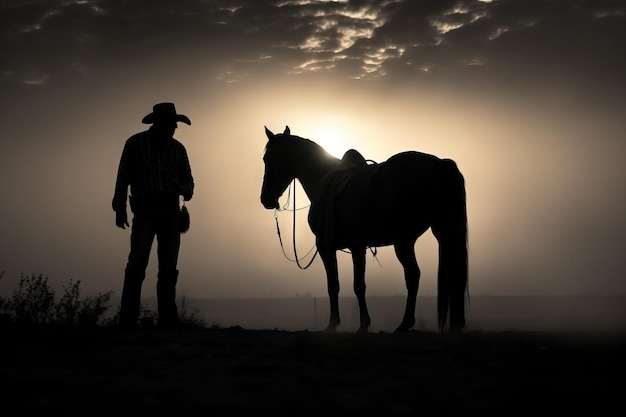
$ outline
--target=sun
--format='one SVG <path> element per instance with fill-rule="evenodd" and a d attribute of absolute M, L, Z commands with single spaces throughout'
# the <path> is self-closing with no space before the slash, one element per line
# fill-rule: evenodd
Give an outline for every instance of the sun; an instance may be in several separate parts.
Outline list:
<path fill-rule="evenodd" d="M 345 133 L 342 129 L 336 126 L 314 126 L 310 135 L 309 134 L 310 139 L 314 141 L 324 148 L 328 153 L 340 159 L 348 149 L 345 143 L 347 143 Z"/>

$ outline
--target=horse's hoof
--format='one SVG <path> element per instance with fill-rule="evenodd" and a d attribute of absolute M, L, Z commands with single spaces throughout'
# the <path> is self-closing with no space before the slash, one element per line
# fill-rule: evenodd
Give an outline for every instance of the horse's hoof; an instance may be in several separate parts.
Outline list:
<path fill-rule="evenodd" d="M 449 331 L 450 334 L 458 334 L 462 333 L 464 326 L 450 326 Z"/>
<path fill-rule="evenodd" d="M 404 333 L 409 331 L 412 326 L 404 325 L 401 324 L 394 332 L 395 333 Z"/>
<path fill-rule="evenodd" d="M 323 332 L 326 333 L 332 333 L 332 334 L 336 333 L 336 327 L 334 326 L 329 326 L 325 328 Z"/>

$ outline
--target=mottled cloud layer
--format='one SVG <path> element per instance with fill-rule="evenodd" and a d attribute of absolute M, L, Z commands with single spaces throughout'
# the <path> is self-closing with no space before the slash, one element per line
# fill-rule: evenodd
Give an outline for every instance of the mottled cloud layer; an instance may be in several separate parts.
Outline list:
<path fill-rule="evenodd" d="M 551 82 L 568 80 L 603 85 L 624 91 L 625 83 L 621 74 L 626 73 L 626 5 L 619 1 L 575 1 L 561 2 L 496 0 L 492 1 L 310 1 L 209 1 L 191 0 L 175 1 L 58 1 L 41 0 L 22 2 L 3 2 L 0 6 L 0 41 L 3 51 L 0 57 L 0 81 L 4 84 L 44 85 L 65 76 L 89 77 L 92 72 L 122 62 L 131 63 L 179 50 L 192 49 L 197 50 L 199 62 L 218 64 L 224 82 L 232 82 L 269 70 L 283 74 L 334 73 L 350 79 L 431 80 L 440 77 L 464 77 L 468 80 L 496 78 L 504 82 L 523 82 L 541 79 Z"/>

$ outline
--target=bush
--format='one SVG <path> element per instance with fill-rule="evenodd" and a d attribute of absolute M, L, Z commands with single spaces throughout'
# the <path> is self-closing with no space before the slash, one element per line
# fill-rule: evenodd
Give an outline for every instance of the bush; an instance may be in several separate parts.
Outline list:
<path fill-rule="evenodd" d="M 20 324 L 54 324 L 88 326 L 95 326 L 101 321 L 104 314 L 110 307 L 111 292 L 81 299 L 80 289 L 81 281 L 70 280 L 68 286 L 64 286 L 64 293 L 59 301 L 55 303 L 55 293 L 48 283 L 48 277 L 44 277 L 42 274 L 29 276 L 22 274 L 17 289 L 13 290 L 12 298 L 0 298 L 0 315 L 4 321 L 8 321 Z M 1 272 L 0 279 L 5 274 Z"/>
<path fill-rule="evenodd" d="M 22 274 L 17 288 L 13 290 L 12 297 L 8 298 L 0 297 L 0 322 L 7 322 L 26 325 L 53 324 L 69 326 L 110 326 L 116 324 L 119 319 L 119 309 L 113 317 L 106 318 L 105 314 L 111 306 L 110 304 L 112 292 L 100 293 L 94 297 L 81 298 L 81 281 L 70 280 L 67 286 L 63 287 L 64 292 L 60 300 L 55 301 L 55 292 L 49 285 L 47 276 L 33 274 L 29 276 Z M 206 322 L 194 312 L 189 312 L 185 296 L 183 297 L 179 313 L 181 324 L 188 328 L 204 328 L 208 327 Z M 144 310 L 144 318 L 152 323 L 156 317 L 148 310 Z M 210 328 L 218 328 L 219 324 L 213 323 Z M 0 280 L 4 275 L 4 271 L 0 271 Z"/>

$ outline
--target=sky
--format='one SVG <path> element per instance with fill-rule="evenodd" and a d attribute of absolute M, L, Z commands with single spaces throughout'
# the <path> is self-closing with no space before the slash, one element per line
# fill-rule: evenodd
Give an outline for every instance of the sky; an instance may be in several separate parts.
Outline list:
<path fill-rule="evenodd" d="M 109 0 L 105 1 L 1 0 L 0 7 L 0 188 L 4 196 L 0 211 L 0 295 L 10 295 L 22 275 L 45 275 L 59 295 L 70 280 L 80 281 L 83 295 L 111 292 L 120 296 L 131 231 L 117 228 L 111 204 L 119 159 L 126 138 L 148 127 L 140 122 L 156 102 L 171 101 L 193 124 L 179 124 L 175 137 L 187 147 L 196 187 L 193 199 L 186 204 L 191 214 L 191 229 L 181 237 L 178 295 L 193 298 L 326 297 L 326 281 L 319 256 L 307 270 L 298 268 L 291 243 L 293 211 L 276 212 L 284 242 L 285 256 L 278 241 L 274 211 L 263 208 L 259 199 L 263 173 L 264 127 L 281 133 L 288 124 L 293 134 L 314 140 L 339 158 L 350 147 L 378 163 L 404 150 L 416 150 L 455 160 L 465 177 L 469 228 L 470 295 L 626 295 L 626 117 L 626 2 L 504 0 L 482 1 L 421 1 Z M 367 296 L 405 295 L 403 272 L 390 246 L 367 255 Z M 422 273 L 419 295 L 436 295 L 437 243 L 429 230 L 415 245 Z M 313 236 L 304 221 L 307 211 L 306 195 L 296 193 L 296 251 L 301 258 L 313 248 Z M 350 254 L 339 252 L 341 296 L 353 296 Z M 155 244 L 142 294 L 147 297 L 155 295 L 156 273 Z"/>

